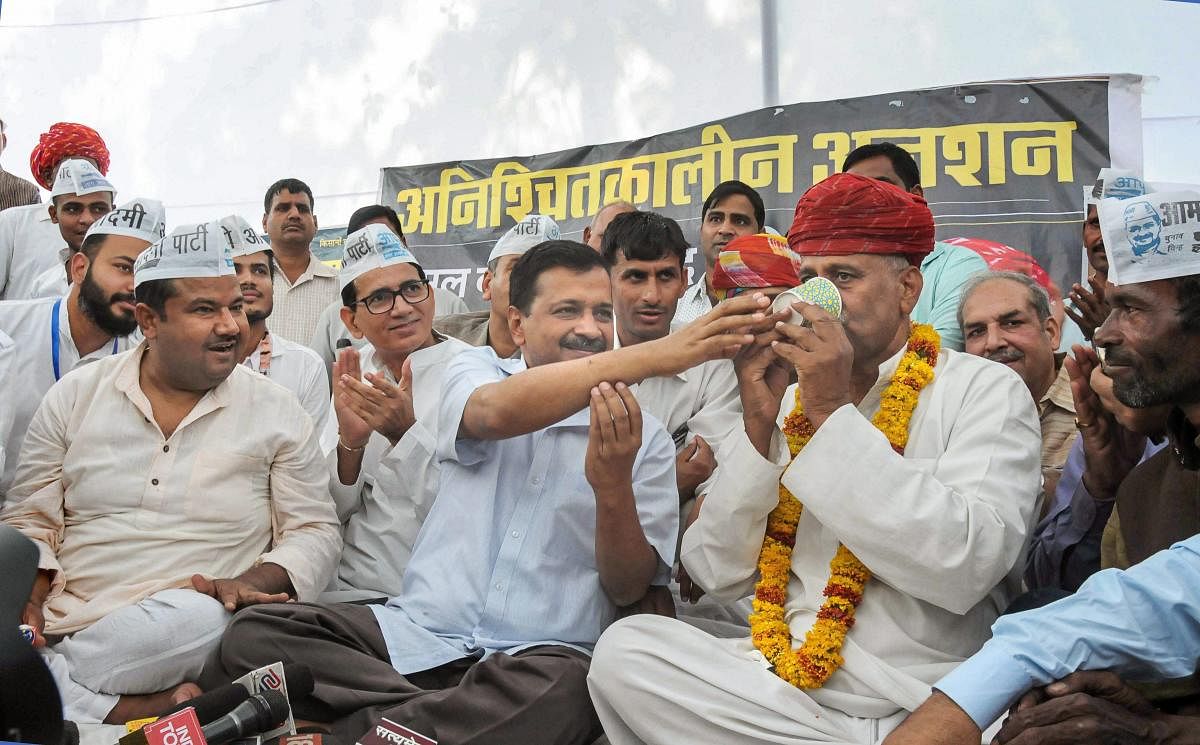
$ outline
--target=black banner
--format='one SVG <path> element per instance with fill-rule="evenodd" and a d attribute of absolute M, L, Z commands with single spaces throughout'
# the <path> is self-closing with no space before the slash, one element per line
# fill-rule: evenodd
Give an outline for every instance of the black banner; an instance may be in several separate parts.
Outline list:
<path fill-rule="evenodd" d="M 603 205 L 621 198 L 676 219 L 695 246 L 702 200 L 721 180 L 738 179 L 758 189 L 767 207 L 767 224 L 786 235 L 797 199 L 810 185 L 839 170 L 846 155 L 858 145 L 891 140 L 912 152 L 921 170 L 923 188 L 936 219 L 938 238 L 975 237 L 1001 242 L 1031 253 L 1063 288 L 1078 278 L 1080 264 L 1081 192 L 1109 162 L 1108 79 L 1095 79 L 989 83 L 775 107 L 634 141 L 594 145 L 540 155 L 385 168 L 381 170 L 381 202 L 397 208 L 409 244 L 437 285 L 463 296 L 472 307 L 484 307 L 479 291 L 487 255 L 495 240 L 530 211 L 554 217 L 566 237 L 578 239 L 593 214 Z M 702 271 L 702 258 L 694 250 L 688 260 Z"/>

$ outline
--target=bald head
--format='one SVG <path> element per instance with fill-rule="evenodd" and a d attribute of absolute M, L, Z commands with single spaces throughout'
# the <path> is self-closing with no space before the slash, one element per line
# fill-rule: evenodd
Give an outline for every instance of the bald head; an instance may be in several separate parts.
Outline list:
<path fill-rule="evenodd" d="M 583 234 L 583 242 L 597 252 L 601 250 L 604 234 L 610 222 L 619 214 L 637 211 L 636 207 L 628 201 L 622 200 L 603 206 L 593 218 L 590 225 L 585 228 Z"/>

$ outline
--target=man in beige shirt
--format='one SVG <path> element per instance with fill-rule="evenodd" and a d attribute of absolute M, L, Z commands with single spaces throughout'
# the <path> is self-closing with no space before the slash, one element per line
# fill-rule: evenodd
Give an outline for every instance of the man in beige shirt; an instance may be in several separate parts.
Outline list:
<path fill-rule="evenodd" d="M 116 723 L 155 714 L 199 692 L 192 681 L 234 610 L 253 603 L 314 599 L 330 577 L 342 545 L 312 421 L 291 393 L 241 365 L 239 338 L 248 331 L 229 247 L 217 222 L 183 226 L 145 250 L 134 265 L 136 317 L 146 340 L 136 348 L 77 370 L 50 389 L 30 424 L 8 504 L 0 518 L 38 544 L 40 573 L 22 619 L 52 644 L 43 652 L 62 693 L 68 719 Z"/>
<path fill-rule="evenodd" d="M 262 226 L 268 236 L 275 263 L 275 279 L 273 289 L 274 309 L 267 325 L 272 334 L 300 344 L 309 344 L 323 310 L 338 297 L 336 271 L 316 258 L 310 248 L 318 223 L 313 211 L 314 199 L 310 188 L 302 181 L 290 178 L 274 182 L 265 194 Z"/>
<path fill-rule="evenodd" d="M 959 307 L 959 325 L 963 332 L 965 352 L 1006 364 L 1022 378 L 1037 404 L 1042 438 L 1041 463 L 1044 481 L 1044 493 L 1052 497 L 1068 455 L 1078 433 L 1075 424 L 1075 410 L 1068 373 L 1062 362 L 1064 356 L 1055 352 L 1059 345 L 1061 330 L 1058 320 L 1051 315 L 1048 292 L 1029 276 L 1015 272 L 990 272 L 975 276 L 965 285 Z"/>

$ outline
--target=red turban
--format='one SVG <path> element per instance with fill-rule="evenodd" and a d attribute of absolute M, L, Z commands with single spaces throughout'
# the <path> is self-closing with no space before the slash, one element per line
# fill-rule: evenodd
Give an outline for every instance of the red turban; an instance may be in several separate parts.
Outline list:
<path fill-rule="evenodd" d="M 714 266 L 712 274 L 712 286 L 718 297 L 723 300 L 731 288 L 793 287 L 799 284 L 798 271 L 799 257 L 793 253 L 781 236 L 765 234 L 738 236 L 723 247 Z"/>
<path fill-rule="evenodd" d="M 855 174 L 838 173 L 811 187 L 800 199 L 796 207 L 794 221 L 788 233 L 788 241 L 793 250 L 800 255 L 843 255 L 860 254 L 903 255 L 914 266 L 919 266 L 923 258 L 933 250 L 934 236 L 933 217 L 924 199 L 890 184 Z"/>
<path fill-rule="evenodd" d="M 66 158 L 88 158 L 94 160 L 97 168 L 102 175 L 107 175 L 110 159 L 110 154 L 101 136 L 93 129 L 85 125 L 74 123 L 60 122 L 52 125 L 48 131 L 40 136 L 38 144 L 33 150 L 30 157 L 30 169 L 37 183 L 46 189 L 52 189 L 55 167 Z"/>

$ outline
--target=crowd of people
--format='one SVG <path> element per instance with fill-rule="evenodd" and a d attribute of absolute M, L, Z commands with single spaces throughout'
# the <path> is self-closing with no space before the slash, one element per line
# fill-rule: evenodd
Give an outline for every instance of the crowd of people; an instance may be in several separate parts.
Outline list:
<path fill-rule="evenodd" d="M 1111 284 L 1099 215 L 1115 198 L 1102 172 L 1087 206 L 1081 239 L 1091 276 L 1064 295 L 1037 266 L 1006 266 L 957 243 L 938 242 L 914 157 L 893 143 L 865 144 L 800 197 L 785 235 L 769 228 L 760 194 L 737 180 L 718 184 L 699 210 L 703 273 L 688 285 L 688 242 L 676 221 L 624 201 L 603 206 L 576 243 L 548 215 L 528 214 L 493 245 L 482 282 L 485 311 L 431 284 L 391 207 L 367 204 L 351 215 L 339 268 L 322 263 L 309 249 L 318 224 L 312 189 L 290 177 L 268 187 L 260 229 L 235 214 L 177 226 L 156 198 L 118 199 L 103 138 L 84 124 L 57 123 L 42 135 L 29 163 L 38 188 L 0 169 L 0 520 L 37 544 L 40 568 L 23 615 L 72 721 L 117 724 L 156 715 L 276 660 L 310 667 L 315 688 L 291 703 L 298 727 L 350 744 L 385 717 L 443 743 L 978 743 L 990 727 L 1001 743 L 1182 743 L 1198 741 L 1200 633 L 1200 277 L 1183 271 L 1152 282 Z M 840 312 L 814 304 L 771 305 L 778 294 L 813 280 L 836 287 Z"/>

